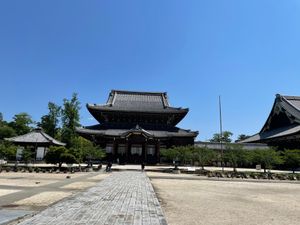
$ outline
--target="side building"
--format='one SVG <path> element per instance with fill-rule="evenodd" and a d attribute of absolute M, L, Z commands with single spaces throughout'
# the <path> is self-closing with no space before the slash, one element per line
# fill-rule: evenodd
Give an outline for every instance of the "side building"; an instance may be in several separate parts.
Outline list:
<path fill-rule="evenodd" d="M 96 104 L 87 104 L 87 108 L 91 114 L 100 124 L 92 126 L 77 128 L 77 133 L 83 137 L 92 141 L 106 150 L 108 159 L 112 161 L 118 161 L 121 163 L 139 163 L 144 162 L 154 164 L 160 161 L 160 149 L 174 146 L 193 145 L 198 132 L 182 129 L 175 126 L 185 117 L 189 110 L 186 108 L 179 108 L 171 107 L 169 103 L 167 93 L 163 92 L 140 92 L 111 90 L 106 104 L 102 105 Z"/>
<path fill-rule="evenodd" d="M 270 146 L 278 147 L 280 149 L 289 149 L 300 148 L 300 97 L 292 96 L 284 96 L 277 94 L 271 112 L 264 125 L 258 134 L 256 134 L 247 139 L 240 142 L 241 143 L 264 143 Z"/>

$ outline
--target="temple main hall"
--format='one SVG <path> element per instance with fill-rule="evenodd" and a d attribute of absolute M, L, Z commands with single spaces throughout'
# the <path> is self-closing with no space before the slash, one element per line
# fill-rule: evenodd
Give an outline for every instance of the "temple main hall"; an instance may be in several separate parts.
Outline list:
<path fill-rule="evenodd" d="M 141 92 L 113 90 L 110 93 L 106 104 L 87 104 L 87 108 L 90 114 L 100 123 L 92 126 L 77 128 L 77 133 L 81 136 L 92 141 L 107 151 L 107 160 L 123 163 L 140 163 L 142 162 L 152 164 L 159 162 L 160 156 L 160 149 L 175 146 L 193 145 L 198 132 L 179 128 L 177 125 L 187 115 L 189 108 L 178 108 L 170 106 L 166 92 Z"/>

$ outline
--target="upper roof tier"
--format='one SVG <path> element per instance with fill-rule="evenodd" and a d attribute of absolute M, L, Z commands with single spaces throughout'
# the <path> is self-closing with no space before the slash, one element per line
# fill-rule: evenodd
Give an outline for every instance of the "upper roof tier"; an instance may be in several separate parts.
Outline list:
<path fill-rule="evenodd" d="M 116 118 L 112 119 L 114 113 L 118 113 L 117 117 L 120 117 L 120 114 L 126 115 L 130 117 L 131 116 L 138 113 L 139 117 L 152 115 L 150 116 L 169 117 L 165 120 L 171 124 L 175 125 L 183 119 L 188 112 L 188 108 L 179 108 L 171 107 L 168 101 L 168 97 L 166 92 L 142 92 L 130 91 L 112 90 L 110 93 L 106 104 L 102 105 L 96 104 L 87 104 L 87 107 L 90 113 L 101 123 L 107 122 L 116 121 Z"/>

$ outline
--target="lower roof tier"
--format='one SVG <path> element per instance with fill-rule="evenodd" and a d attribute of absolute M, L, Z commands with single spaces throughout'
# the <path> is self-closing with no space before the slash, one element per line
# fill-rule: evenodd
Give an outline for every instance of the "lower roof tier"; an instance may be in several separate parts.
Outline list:
<path fill-rule="evenodd" d="M 106 123 L 126 123 L 143 124 L 141 123 L 148 124 L 162 124 L 172 126 L 176 126 L 186 115 L 189 110 L 185 109 L 174 111 L 170 110 L 166 110 L 162 112 L 158 111 L 125 111 L 113 109 L 101 110 L 99 106 L 87 105 L 87 107 L 92 116 L 101 124 Z"/>
<path fill-rule="evenodd" d="M 148 138 L 162 138 L 183 137 L 190 137 L 195 138 L 198 134 L 198 132 L 194 131 L 187 130 L 181 129 L 176 127 L 168 130 L 146 130 L 141 127 L 138 125 L 130 129 L 112 129 L 110 128 L 106 129 L 101 127 L 101 125 L 99 126 L 94 126 L 82 128 L 77 128 L 76 130 L 78 134 L 83 135 L 92 135 L 99 136 L 116 137 L 125 138 L 131 135 L 142 135 Z"/>

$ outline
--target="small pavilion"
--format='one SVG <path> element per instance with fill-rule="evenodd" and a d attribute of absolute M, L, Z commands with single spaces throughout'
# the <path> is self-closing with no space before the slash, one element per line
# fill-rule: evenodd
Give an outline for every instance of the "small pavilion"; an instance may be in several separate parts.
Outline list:
<path fill-rule="evenodd" d="M 50 136 L 44 132 L 41 128 L 38 128 L 33 130 L 33 131 L 26 134 L 10 138 L 8 138 L 4 139 L 8 141 L 18 146 L 19 146 L 17 151 L 16 158 L 19 161 L 22 157 L 22 153 L 24 149 L 24 148 L 28 147 L 32 149 L 35 153 L 35 160 L 43 160 L 45 155 L 46 155 L 47 151 L 50 146 L 65 146 L 66 144 L 59 141 Z"/>

